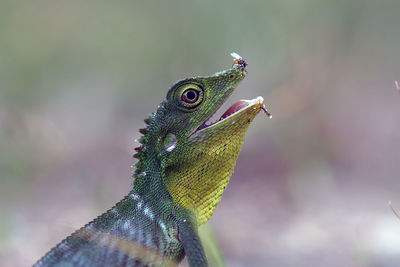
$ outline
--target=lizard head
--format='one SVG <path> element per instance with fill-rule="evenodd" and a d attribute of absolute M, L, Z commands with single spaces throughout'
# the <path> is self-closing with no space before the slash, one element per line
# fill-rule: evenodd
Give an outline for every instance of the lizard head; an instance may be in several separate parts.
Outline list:
<path fill-rule="evenodd" d="M 217 111 L 247 74 L 246 68 L 247 63 L 240 58 L 235 58 L 233 66 L 229 69 L 210 76 L 187 78 L 176 82 L 169 90 L 166 98 L 159 106 L 158 111 L 146 122 L 149 124 L 141 141 L 142 145 L 138 154 L 139 159 L 144 156 L 143 150 L 152 150 L 152 156 L 156 158 L 160 164 L 163 182 L 176 204 L 192 211 L 195 215 L 198 224 L 204 224 L 212 215 L 232 174 L 237 157 L 240 151 L 247 128 L 256 115 L 264 108 L 263 98 L 259 97 L 252 100 L 242 100 L 235 103 L 215 122 L 209 123 L 210 117 Z M 139 160 L 138 177 L 145 166 L 140 165 L 143 160 Z"/>

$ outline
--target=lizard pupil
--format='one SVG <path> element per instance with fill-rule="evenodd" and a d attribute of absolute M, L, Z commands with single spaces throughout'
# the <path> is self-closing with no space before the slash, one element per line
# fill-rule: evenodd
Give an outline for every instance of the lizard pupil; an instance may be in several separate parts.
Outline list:
<path fill-rule="evenodd" d="M 199 92 L 197 90 L 193 89 L 190 88 L 185 91 L 182 96 L 182 100 L 187 103 L 193 103 L 197 101 L 199 97 Z"/>

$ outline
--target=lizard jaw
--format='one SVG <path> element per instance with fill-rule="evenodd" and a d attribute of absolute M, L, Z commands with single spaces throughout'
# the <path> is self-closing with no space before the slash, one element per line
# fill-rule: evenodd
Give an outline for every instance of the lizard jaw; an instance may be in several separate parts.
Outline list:
<path fill-rule="evenodd" d="M 271 117 L 271 115 L 266 111 L 264 103 L 264 99 L 260 96 L 256 98 L 249 100 L 241 100 L 236 102 L 228 108 L 218 120 L 212 123 L 208 124 L 206 123 L 208 122 L 210 118 L 209 118 L 200 125 L 191 135 L 212 127 L 221 123 L 224 121 L 229 119 L 234 116 L 240 116 L 240 114 L 245 112 L 246 110 L 255 109 L 262 109 L 266 112 L 269 117 Z"/>

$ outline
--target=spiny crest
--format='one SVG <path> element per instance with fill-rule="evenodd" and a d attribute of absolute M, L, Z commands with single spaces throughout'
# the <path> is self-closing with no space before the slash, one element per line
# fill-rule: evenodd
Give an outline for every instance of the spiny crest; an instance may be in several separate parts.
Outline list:
<path fill-rule="evenodd" d="M 137 179 L 141 177 L 145 174 L 146 164 L 146 158 L 148 153 L 154 148 L 153 146 L 155 145 L 153 140 L 154 130 L 154 125 L 158 124 L 155 122 L 160 116 L 160 114 L 163 115 L 165 102 L 164 100 L 158 107 L 156 112 L 151 113 L 148 118 L 144 119 L 146 126 L 145 128 L 140 128 L 138 132 L 142 134 L 142 136 L 134 140 L 140 144 L 140 145 L 134 149 L 136 153 L 132 156 L 138 160 L 133 166 L 135 169 L 132 174 L 133 177 Z"/>
<path fill-rule="evenodd" d="M 147 124 L 145 128 L 141 128 L 140 127 L 139 132 L 144 135 L 140 137 L 135 140 L 137 142 L 141 145 L 133 149 L 137 152 L 133 155 L 133 158 L 139 159 L 137 160 L 139 161 L 132 166 L 136 168 L 132 175 L 137 178 L 140 174 L 142 172 L 143 162 L 142 164 L 143 154 L 146 149 L 146 144 L 147 140 L 146 133 L 148 132 L 148 128 L 151 122 L 153 114 L 151 114 L 151 115 L 143 121 Z"/>

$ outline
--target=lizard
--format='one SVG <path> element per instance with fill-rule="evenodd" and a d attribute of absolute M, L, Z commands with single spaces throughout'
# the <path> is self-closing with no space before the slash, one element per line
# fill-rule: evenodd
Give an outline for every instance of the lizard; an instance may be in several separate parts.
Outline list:
<path fill-rule="evenodd" d="M 146 126 L 138 131 L 143 135 L 136 141 L 141 145 L 135 149 L 134 158 L 138 159 L 133 172 L 133 185 L 131 191 L 113 207 L 62 241 L 36 262 L 35 267 L 50 266 L 177 266 L 186 255 L 190 266 L 207 266 L 207 260 L 198 233 L 198 227 L 207 222 L 214 212 L 230 179 L 248 127 L 258 113 L 263 110 L 268 114 L 262 96 L 249 100 L 240 100 L 227 109 L 217 121 L 209 122 L 211 117 L 222 105 L 238 85 L 247 75 L 247 62 L 233 52 L 234 62 L 231 68 L 211 75 L 187 78 L 175 82 L 169 89 L 166 97 L 151 116 L 145 120 Z"/>

